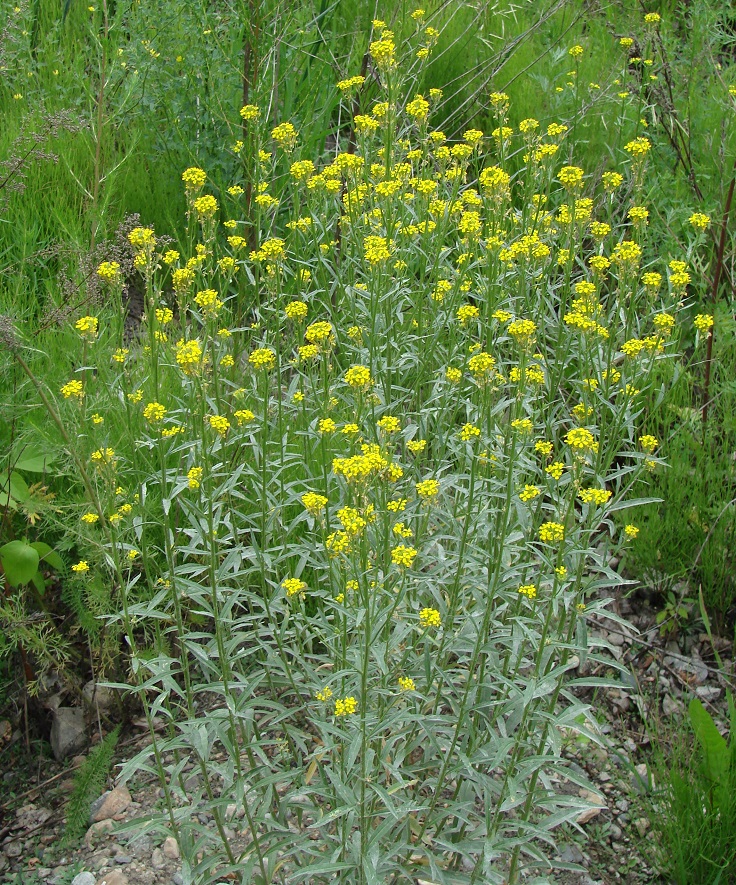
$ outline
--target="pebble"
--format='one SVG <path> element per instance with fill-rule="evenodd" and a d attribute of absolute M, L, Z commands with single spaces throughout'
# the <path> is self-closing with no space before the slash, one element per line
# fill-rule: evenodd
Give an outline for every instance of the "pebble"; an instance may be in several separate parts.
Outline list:
<path fill-rule="evenodd" d="M 183 879 L 182 874 L 177 872 L 178 873 L 175 873 L 172 879 L 173 885 L 183 885 Z"/>
<path fill-rule="evenodd" d="M 128 885 L 127 877 L 121 872 L 117 870 L 105 874 L 99 879 L 97 881 L 96 885 Z"/>
<path fill-rule="evenodd" d="M 90 872 L 81 872 L 74 877 L 71 882 L 71 885 L 95 885 L 96 881 L 96 877 Z M 41 869 L 37 872 L 41 875 Z"/>
<path fill-rule="evenodd" d="M 583 862 L 583 853 L 576 844 L 567 844 L 559 854 L 560 860 L 565 863 L 569 863 L 578 864 Z"/>
<path fill-rule="evenodd" d="M 4 845 L 3 850 L 4 854 L 9 858 L 18 858 L 23 852 L 23 844 L 18 840 L 14 840 Z"/>
<path fill-rule="evenodd" d="M 115 858 L 115 863 L 120 865 L 124 865 L 132 863 L 132 857 L 127 855 L 122 854 L 118 854 Z"/>
<path fill-rule="evenodd" d="M 163 855 L 167 858 L 173 860 L 177 860 L 180 856 L 180 852 L 178 844 L 174 837 L 167 837 L 164 842 L 162 848 Z"/>
<path fill-rule="evenodd" d="M 90 826 L 85 835 L 85 845 L 91 849 L 96 839 L 106 833 L 110 833 L 113 829 L 114 825 L 112 820 L 102 820 Z"/>
<path fill-rule="evenodd" d="M 159 869 L 165 867 L 166 861 L 161 849 L 157 848 L 153 852 L 151 857 L 152 867 Z"/>
<path fill-rule="evenodd" d="M 648 819 L 644 818 L 640 818 L 634 821 L 634 825 L 637 831 L 642 839 L 644 837 L 650 828 L 650 823 Z"/>
<path fill-rule="evenodd" d="M 112 819 L 126 810 L 133 800 L 126 786 L 121 786 L 105 793 L 92 804 L 90 819 L 92 823 L 99 822 Z"/>

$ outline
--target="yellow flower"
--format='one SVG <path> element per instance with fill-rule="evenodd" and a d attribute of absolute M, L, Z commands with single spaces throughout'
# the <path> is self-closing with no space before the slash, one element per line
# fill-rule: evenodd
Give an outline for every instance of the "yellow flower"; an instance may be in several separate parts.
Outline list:
<path fill-rule="evenodd" d="M 100 264 L 97 270 L 98 276 L 106 282 L 111 283 L 115 283 L 120 277 L 120 263 L 113 261 L 111 262 L 104 262 Z"/>
<path fill-rule="evenodd" d="M 394 433 L 400 431 L 401 427 L 399 419 L 393 416 L 383 416 L 377 423 L 378 428 L 379 428 L 386 433 Z"/>
<path fill-rule="evenodd" d="M 205 172 L 201 169 L 197 167 L 190 167 L 182 173 L 182 180 L 185 184 L 185 188 L 187 192 L 195 192 L 199 190 L 204 186 L 207 177 Z"/>
<path fill-rule="evenodd" d="M 426 607 L 421 610 L 419 614 L 419 621 L 422 628 L 438 628 L 442 625 L 440 613 L 437 609 Z"/>
<path fill-rule="evenodd" d="M 428 479 L 416 483 L 416 491 L 420 498 L 427 500 L 437 496 L 440 489 L 439 481 L 435 479 Z"/>
<path fill-rule="evenodd" d="M 242 107 L 239 112 L 242 119 L 246 121 L 253 121 L 258 119 L 260 115 L 260 109 L 254 105 L 249 104 Z"/>
<path fill-rule="evenodd" d="M 71 380 L 61 387 L 60 391 L 64 398 L 68 399 L 73 397 L 78 399 L 82 399 L 85 396 L 82 382 L 78 380 Z"/>
<path fill-rule="evenodd" d="M 612 493 L 610 491 L 603 489 L 591 488 L 589 489 L 582 489 L 578 492 L 578 496 L 584 503 L 589 504 L 604 505 L 610 498 Z"/>
<path fill-rule="evenodd" d="M 349 386 L 355 389 L 365 389 L 371 386 L 373 382 L 371 376 L 369 368 L 363 365 L 353 365 L 346 373 L 344 379 Z"/>
<path fill-rule="evenodd" d="M 639 442 L 642 450 L 648 453 L 652 453 L 658 447 L 659 443 L 657 439 L 652 435 L 648 434 L 640 437 Z"/>
<path fill-rule="evenodd" d="M 99 519 L 99 514 L 92 512 L 87 512 L 81 516 L 81 521 L 88 525 L 92 525 L 96 523 Z"/>
<path fill-rule="evenodd" d="M 298 321 L 302 320 L 306 317 L 308 310 L 307 305 L 301 301 L 293 301 L 285 306 L 285 315 L 289 320 Z"/>
<path fill-rule="evenodd" d="M 113 449 L 108 447 L 109 448 L 102 448 L 95 451 L 90 456 L 92 461 L 96 466 L 100 466 L 104 464 L 109 464 L 113 462 L 115 453 Z"/>
<path fill-rule="evenodd" d="M 566 443 L 572 448 L 581 451 L 597 451 L 598 445 L 590 431 L 584 428 L 575 428 L 567 432 L 565 439 Z"/>
<path fill-rule="evenodd" d="M 467 423 L 461 428 L 460 435 L 460 439 L 466 442 L 480 436 L 481 432 L 479 428 L 471 423 Z"/>
<path fill-rule="evenodd" d="M 544 522 L 539 529 L 539 536 L 541 541 L 546 542 L 559 542 L 564 540 L 565 534 L 564 526 L 562 524 L 554 522 Z"/>
<path fill-rule="evenodd" d="M 702 314 L 697 314 L 693 323 L 695 327 L 699 332 L 704 333 L 708 332 L 714 323 L 714 319 L 712 315 Z"/>
<path fill-rule="evenodd" d="M 407 447 L 412 453 L 417 454 L 421 452 L 426 448 L 427 442 L 424 438 L 419 440 L 410 440 L 406 442 Z"/>
<path fill-rule="evenodd" d="M 177 342 L 175 349 L 176 362 L 186 375 L 194 375 L 202 365 L 203 357 L 203 353 L 199 341 L 196 339 L 189 340 L 181 339 Z"/>
<path fill-rule="evenodd" d="M 281 585 L 286 591 L 288 598 L 298 594 L 303 595 L 308 585 L 303 581 L 297 578 L 288 578 L 283 581 Z"/>
<path fill-rule="evenodd" d="M 268 370 L 274 368 L 276 361 L 276 357 L 275 352 L 268 348 L 260 348 L 253 351 L 249 357 L 249 363 L 256 369 Z"/>
<path fill-rule="evenodd" d="M 539 487 L 532 485 L 528 484 L 525 485 L 523 490 L 519 493 L 519 497 L 522 502 L 527 503 L 537 497 L 540 493 Z"/>
<path fill-rule="evenodd" d="M 335 716 L 338 717 L 355 714 L 357 711 L 357 702 L 355 697 L 349 696 L 342 699 L 337 699 L 335 702 Z"/>
<path fill-rule="evenodd" d="M 88 562 L 84 560 L 80 560 L 79 562 L 71 567 L 72 571 L 73 571 L 79 574 L 83 574 L 89 571 L 89 567 Z"/>
<path fill-rule="evenodd" d="M 76 322 L 75 327 L 82 337 L 92 341 L 96 338 L 98 331 L 98 317 L 86 316 L 81 318 Z"/>
<path fill-rule="evenodd" d="M 218 210 L 219 207 L 216 199 L 211 195 L 205 195 L 196 199 L 193 204 L 196 212 L 200 219 L 209 219 L 213 217 Z"/>
<path fill-rule="evenodd" d="M 191 467 L 187 474 L 188 486 L 190 490 L 195 490 L 200 488 L 203 472 L 203 467 Z"/>
<path fill-rule="evenodd" d="M 230 423 L 226 417 L 217 415 L 210 415 L 208 419 L 210 426 L 222 437 L 226 436 L 230 428 Z"/>
<path fill-rule="evenodd" d="M 625 536 L 630 539 L 635 539 L 640 532 L 639 528 L 632 524 L 627 524 L 624 529 Z"/>
<path fill-rule="evenodd" d="M 165 417 L 167 410 L 163 405 L 157 402 L 151 402 L 144 408 L 143 415 L 145 419 L 153 423 L 161 421 Z"/>
<path fill-rule="evenodd" d="M 689 219 L 689 223 L 698 230 L 704 231 L 709 225 L 711 220 L 709 216 L 703 213 L 697 212 L 691 215 Z"/>
<path fill-rule="evenodd" d="M 556 461 L 549 465 L 545 468 L 545 472 L 558 482 L 564 472 L 565 466 L 563 462 Z"/>
<path fill-rule="evenodd" d="M 391 552 L 391 559 L 394 564 L 404 568 L 411 568 L 418 551 L 414 548 L 402 544 L 394 548 Z"/>
<path fill-rule="evenodd" d="M 558 174 L 558 179 L 565 188 L 570 191 L 577 190 L 583 187 L 584 179 L 584 171 L 580 167 L 574 166 L 564 166 Z"/>
<path fill-rule="evenodd" d="M 534 599 L 537 595 L 537 587 L 532 584 L 528 584 L 519 586 L 518 593 L 525 596 L 529 599 Z"/>
<path fill-rule="evenodd" d="M 581 45 L 573 45 L 568 51 L 568 55 L 574 58 L 578 58 L 583 55 L 584 50 Z"/>
<path fill-rule="evenodd" d="M 321 433 L 329 433 L 333 432 L 337 429 L 334 420 L 330 418 L 326 418 L 320 420 L 318 424 L 318 431 Z"/>
<path fill-rule="evenodd" d="M 280 124 L 273 129 L 271 133 L 272 138 L 282 150 L 291 151 L 295 146 L 298 134 L 294 126 L 288 122 Z"/>
<path fill-rule="evenodd" d="M 308 492 L 303 495 L 301 499 L 306 510 L 313 516 L 319 515 L 326 506 L 328 502 L 327 497 L 312 492 Z"/>
<path fill-rule="evenodd" d="M 408 677 L 403 676 L 398 678 L 398 683 L 401 691 L 403 692 L 416 690 L 414 680 Z"/>
<path fill-rule="evenodd" d="M 319 701 L 326 703 L 333 696 L 333 692 L 328 686 L 319 691 L 315 693 L 315 698 Z"/>
<path fill-rule="evenodd" d="M 234 418 L 236 419 L 238 426 L 242 426 L 243 424 L 248 423 L 254 420 L 255 416 L 251 410 L 246 409 L 242 409 L 234 412 Z"/>

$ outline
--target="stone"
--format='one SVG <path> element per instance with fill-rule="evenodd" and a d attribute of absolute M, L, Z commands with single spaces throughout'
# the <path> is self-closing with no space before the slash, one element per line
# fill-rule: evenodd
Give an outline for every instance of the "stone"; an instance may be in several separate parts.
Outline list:
<path fill-rule="evenodd" d="M 173 885 L 183 885 L 183 878 L 181 873 L 175 873 L 172 879 Z"/>
<path fill-rule="evenodd" d="M 9 842 L 3 846 L 3 852 L 7 858 L 18 858 L 23 852 L 23 845 L 21 841 L 16 839 Z"/>
<path fill-rule="evenodd" d="M 87 831 L 84 841 L 87 848 L 91 849 L 95 841 L 105 833 L 109 833 L 113 831 L 114 825 L 112 820 L 104 820 L 92 824 Z"/>
<path fill-rule="evenodd" d="M 106 792 L 93 803 L 91 808 L 90 819 L 92 823 L 100 822 L 106 820 L 112 819 L 126 810 L 130 804 L 132 800 L 130 793 L 125 785 Z"/>
<path fill-rule="evenodd" d="M 82 690 L 83 695 L 93 709 L 97 707 L 101 712 L 105 712 L 109 711 L 113 704 L 115 696 L 114 690 L 110 688 L 102 686 L 94 682 L 94 680 L 90 680 L 85 685 Z"/>
<path fill-rule="evenodd" d="M 160 848 L 156 848 L 152 853 L 151 860 L 152 866 L 157 869 L 163 868 L 166 864 L 166 860 Z"/>
<path fill-rule="evenodd" d="M 695 690 L 695 694 L 702 700 L 709 701 L 711 702 L 717 700 L 721 694 L 721 689 L 716 686 L 698 686 Z"/>
<path fill-rule="evenodd" d="M 641 838 L 645 838 L 644 837 L 650 828 L 650 823 L 648 819 L 644 818 L 640 818 L 634 821 L 634 825 Z"/>
<path fill-rule="evenodd" d="M 128 885 L 128 879 L 120 870 L 115 870 L 105 874 L 99 879 L 97 881 L 96 885 Z"/>
<path fill-rule="evenodd" d="M 71 882 L 71 885 L 96 885 L 96 877 L 92 873 L 88 872 L 81 872 L 74 877 Z"/>
<path fill-rule="evenodd" d="M 670 695 L 666 694 L 663 699 L 662 706 L 663 715 L 670 717 L 673 716 L 678 716 L 682 714 L 683 708 L 681 703 Z"/>
<path fill-rule="evenodd" d="M 583 860 L 583 853 L 575 843 L 566 845 L 560 852 L 559 858 L 563 863 L 580 864 Z"/>
<path fill-rule="evenodd" d="M 164 842 L 162 848 L 163 855 L 170 860 L 178 860 L 180 856 L 180 852 L 177 840 L 173 837 L 167 837 Z"/>
<path fill-rule="evenodd" d="M 586 809 L 581 812 L 576 819 L 577 823 L 582 825 L 588 822 L 601 813 L 607 807 L 602 796 L 596 793 L 581 788 L 579 795 L 588 802 L 593 803 L 592 807 Z"/>
<path fill-rule="evenodd" d="M 53 720 L 50 739 L 52 750 L 57 761 L 61 761 L 68 756 L 77 754 L 86 747 L 87 741 L 84 713 L 81 708 L 61 707 L 52 711 Z"/>

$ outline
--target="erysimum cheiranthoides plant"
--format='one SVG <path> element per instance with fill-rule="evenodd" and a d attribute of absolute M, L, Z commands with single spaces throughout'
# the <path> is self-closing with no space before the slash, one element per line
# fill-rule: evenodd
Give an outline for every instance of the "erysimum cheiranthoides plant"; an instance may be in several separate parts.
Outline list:
<path fill-rule="evenodd" d="M 153 825 L 172 830 L 181 844 L 185 881 L 352 883 L 501 883 L 547 869 L 556 827 L 578 815 L 587 801 L 558 791 L 559 778 L 577 779 L 559 756 L 562 737 L 585 723 L 587 710 L 575 697 L 576 667 L 587 651 L 585 619 L 606 605 L 594 591 L 620 581 L 605 562 L 637 529 L 619 530 L 612 514 L 630 506 L 657 464 L 658 441 L 642 425 L 642 405 L 656 363 L 669 357 L 684 287 L 655 270 L 666 261 L 647 244 L 647 209 L 638 205 L 650 143 L 643 137 L 626 144 L 621 173 L 611 170 L 598 183 L 580 167 L 558 160 L 568 129 L 527 119 L 512 136 L 505 94 L 490 95 L 499 126 L 490 138 L 471 129 L 454 145 L 429 125 L 435 94 L 414 95 L 416 68 L 399 64 L 392 34 L 379 22 L 370 48 L 383 93 L 354 117 L 355 142 L 342 144 L 322 168 L 299 154 L 299 129 L 288 120 L 268 132 L 257 104 L 242 108 L 250 144 L 237 146 L 241 173 L 217 200 L 198 167 L 183 172 L 189 209 L 180 251 L 159 247 L 154 230 L 138 227 L 129 238 L 146 285 L 147 314 L 139 339 L 126 344 L 95 321 L 78 325 L 87 363 L 95 357 L 98 372 L 80 369 L 64 383 L 57 409 L 81 465 L 90 506 L 81 514 L 79 575 L 112 570 L 121 606 L 108 620 L 126 638 L 132 683 L 151 725 L 152 745 L 126 768 L 157 771 L 165 793 L 165 813 Z M 627 177 L 635 196 L 625 221 L 616 221 L 616 192 Z M 351 114 L 357 89 L 367 101 L 367 85 L 357 76 L 338 85 Z M 108 262 L 98 270 L 118 299 L 119 269 Z M 249 184 L 254 194 L 254 217 L 244 220 L 237 209 Z M 433 37 L 418 20 L 420 66 Z"/>

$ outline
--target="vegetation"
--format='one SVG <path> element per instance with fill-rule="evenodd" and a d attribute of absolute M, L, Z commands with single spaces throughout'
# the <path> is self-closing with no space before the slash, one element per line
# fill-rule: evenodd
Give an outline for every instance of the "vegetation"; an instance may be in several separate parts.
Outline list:
<path fill-rule="evenodd" d="M 216 882 L 229 872 L 252 882 L 502 882 L 549 869 L 556 829 L 579 815 L 586 802 L 556 791 L 557 777 L 578 778 L 559 755 L 562 738 L 576 729 L 597 740 L 594 716 L 579 700 L 577 664 L 590 656 L 586 624 L 609 603 L 600 593 L 638 578 L 660 589 L 662 609 L 684 619 L 679 580 L 697 588 L 721 632 L 733 628 L 736 501 L 732 304 L 731 167 L 736 151 L 732 20 L 717 2 L 592 8 L 576 2 L 468 4 L 368 4 L 359 0 L 289 6 L 270 0 L 158 5 L 155 20 L 141 4 L 39 2 L 3 8 L 0 158 L 2 382 L 9 415 L 3 426 L 0 655 L 32 695 L 52 668 L 72 684 L 91 676 L 128 687 L 152 728 L 153 747 L 127 765 L 155 770 L 166 795 L 159 827 L 175 832 L 194 882 Z M 114 751 L 115 731 L 85 768 L 69 828 Z M 692 721 L 706 759 L 717 739 L 695 706 Z M 673 775 L 671 821 L 682 797 L 700 796 L 683 774 Z M 233 814 L 244 815 L 252 837 L 241 843 L 228 827 Z M 214 816 L 216 840 L 191 811 L 205 807 Z"/>

